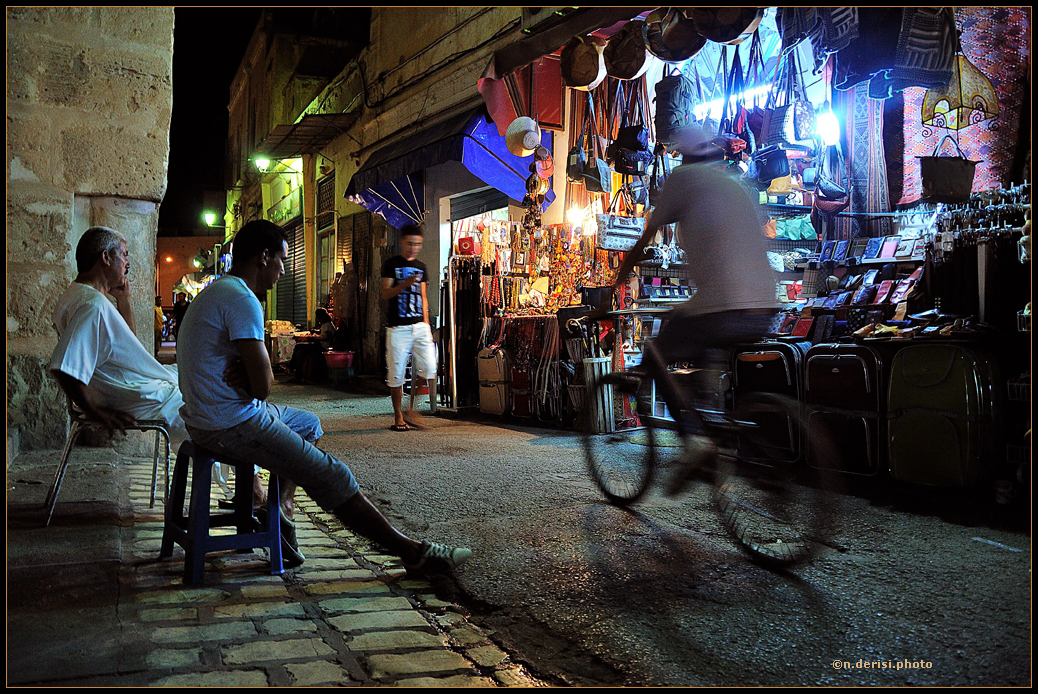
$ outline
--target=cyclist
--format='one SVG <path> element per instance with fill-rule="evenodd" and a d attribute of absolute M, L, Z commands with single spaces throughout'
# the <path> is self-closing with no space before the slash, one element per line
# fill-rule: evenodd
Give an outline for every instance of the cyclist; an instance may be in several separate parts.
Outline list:
<path fill-rule="evenodd" d="M 636 263 L 643 258 L 643 251 L 663 226 L 677 222 L 677 242 L 684 251 L 696 290 L 691 299 L 671 311 L 656 339 L 643 350 L 643 358 L 656 362 L 645 366 L 662 371 L 667 364 L 702 359 L 707 350 L 730 347 L 736 344 L 759 341 L 775 314 L 776 274 L 768 262 L 766 241 L 758 215 L 758 205 L 750 191 L 726 165 L 723 151 L 697 125 L 683 129 L 674 147 L 682 156 L 682 164 L 669 173 L 658 201 L 649 216 L 644 233 L 625 258 L 617 274 L 613 290 L 626 283 Z M 700 452 L 687 456 L 685 472 L 690 472 L 709 451 L 700 446 Z M 686 475 L 678 473 L 668 491 L 673 494 L 683 487 Z M 611 308 L 607 299 L 589 315 L 599 319 Z M 663 392 L 670 402 L 682 402 L 680 394 Z"/>

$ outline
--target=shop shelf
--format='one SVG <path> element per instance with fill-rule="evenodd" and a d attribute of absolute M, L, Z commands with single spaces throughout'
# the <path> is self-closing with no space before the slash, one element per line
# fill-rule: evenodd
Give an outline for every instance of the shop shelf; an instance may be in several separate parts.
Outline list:
<path fill-rule="evenodd" d="M 1028 463 L 1030 460 L 1031 454 L 1031 450 L 1029 446 L 1011 444 L 1007 444 L 1007 462 L 1016 465 Z"/>
<path fill-rule="evenodd" d="M 1010 400 L 1019 401 L 1030 401 L 1030 374 L 1025 374 L 1008 381 L 1008 394 Z"/>

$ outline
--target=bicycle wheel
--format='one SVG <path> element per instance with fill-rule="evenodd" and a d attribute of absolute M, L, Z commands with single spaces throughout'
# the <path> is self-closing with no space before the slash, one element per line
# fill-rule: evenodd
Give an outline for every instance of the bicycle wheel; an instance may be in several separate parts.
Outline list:
<path fill-rule="evenodd" d="M 586 458 L 590 474 L 606 498 L 615 505 L 625 506 L 638 500 L 648 490 L 654 474 L 656 454 L 654 429 L 638 417 L 639 412 L 645 413 L 642 389 L 642 378 L 636 375 L 615 372 L 603 375 L 588 394 L 583 425 L 583 436 Z"/>
<path fill-rule="evenodd" d="M 727 530 L 744 551 L 755 561 L 772 568 L 784 568 L 802 563 L 813 557 L 832 532 L 836 498 L 829 489 L 826 473 L 800 465 L 798 452 L 810 441 L 811 448 L 835 460 L 837 450 L 830 437 L 820 429 L 809 429 L 798 402 L 782 396 L 762 393 L 749 396 L 737 404 L 733 418 L 738 424 L 730 454 L 719 458 L 714 499 Z"/>

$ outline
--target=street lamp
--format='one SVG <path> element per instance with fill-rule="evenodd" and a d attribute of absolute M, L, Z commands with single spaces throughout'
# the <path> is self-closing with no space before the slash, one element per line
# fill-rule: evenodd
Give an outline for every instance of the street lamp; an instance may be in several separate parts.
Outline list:
<path fill-rule="evenodd" d="M 216 213 L 206 211 L 203 216 L 205 223 L 212 228 L 227 228 L 223 225 L 219 225 L 215 224 L 217 217 Z"/>

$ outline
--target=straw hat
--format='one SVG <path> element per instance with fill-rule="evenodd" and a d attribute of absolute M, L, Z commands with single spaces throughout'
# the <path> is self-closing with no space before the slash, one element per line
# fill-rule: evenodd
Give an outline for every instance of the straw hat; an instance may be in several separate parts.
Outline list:
<path fill-rule="evenodd" d="M 607 74 L 617 79 L 628 80 L 636 79 L 646 72 L 649 66 L 649 55 L 642 33 L 643 22 L 639 20 L 631 20 L 609 39 L 603 53 Z"/>
<path fill-rule="evenodd" d="M 643 40 L 649 52 L 664 62 L 682 62 L 695 56 L 706 45 L 706 39 L 695 28 L 692 22 L 678 8 L 659 8 L 648 15 L 642 27 Z"/>
<path fill-rule="evenodd" d="M 560 55 L 560 69 L 564 85 L 570 87 L 586 91 L 590 90 L 602 83 L 607 75 L 603 54 L 606 43 L 604 39 L 591 35 L 573 37 L 562 49 Z"/>
<path fill-rule="evenodd" d="M 688 7 L 684 9 L 685 16 L 691 21 L 697 31 L 711 41 L 736 45 L 751 37 L 763 18 L 765 9 L 753 7 Z"/>
<path fill-rule="evenodd" d="M 520 157 L 530 156 L 540 144 L 541 138 L 541 132 L 536 120 L 523 116 L 514 120 L 508 127 L 505 134 L 505 141 L 507 149 L 513 154 Z"/>

